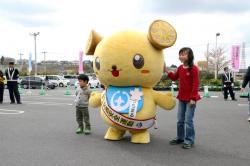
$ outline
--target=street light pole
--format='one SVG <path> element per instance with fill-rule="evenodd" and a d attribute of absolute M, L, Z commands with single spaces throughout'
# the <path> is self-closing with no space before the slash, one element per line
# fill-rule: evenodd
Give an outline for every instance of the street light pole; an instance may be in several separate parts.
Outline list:
<path fill-rule="evenodd" d="M 40 33 L 39 32 L 35 33 L 36 32 L 29 34 L 33 36 L 34 36 L 35 50 L 35 76 L 37 76 L 37 59 L 36 46 L 36 38 Z"/>
<path fill-rule="evenodd" d="M 220 33 L 216 33 L 216 37 L 215 50 L 215 55 L 216 53 L 215 58 L 215 72 L 214 70 L 215 74 L 214 72 L 215 76 L 215 79 L 217 79 L 218 65 L 218 59 L 217 55 L 218 57 L 217 52 L 218 54 L 217 47 L 217 37 L 220 36 Z"/>
<path fill-rule="evenodd" d="M 42 51 L 44 52 L 40 52 L 44 54 L 44 74 L 47 75 L 46 72 L 46 61 L 45 63 L 46 59 L 46 53 L 49 53 L 45 51 Z"/>

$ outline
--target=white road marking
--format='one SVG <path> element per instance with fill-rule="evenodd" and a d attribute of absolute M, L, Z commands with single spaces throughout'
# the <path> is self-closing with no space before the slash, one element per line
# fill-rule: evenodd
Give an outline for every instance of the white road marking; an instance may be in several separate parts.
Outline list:
<path fill-rule="evenodd" d="M 238 106 L 242 107 L 249 106 L 249 104 L 238 104 Z"/>
<path fill-rule="evenodd" d="M 18 110 L 12 110 L 4 109 L 0 109 L 0 114 L 20 114 L 24 113 L 24 111 Z"/>
<path fill-rule="evenodd" d="M 202 96 L 202 98 L 218 98 L 220 96 L 210 96 L 208 97 Z"/>
<path fill-rule="evenodd" d="M 27 101 L 23 101 L 23 103 L 31 104 L 36 105 L 74 105 L 71 103 L 65 103 L 51 102 L 41 102 Z"/>
<path fill-rule="evenodd" d="M 37 96 L 29 96 L 33 98 L 35 98 L 33 97 L 40 99 L 46 99 L 59 100 L 72 100 L 73 102 L 73 98 L 57 97 L 51 97 Z M 25 97 L 23 98 L 30 99 L 29 97 Z"/>

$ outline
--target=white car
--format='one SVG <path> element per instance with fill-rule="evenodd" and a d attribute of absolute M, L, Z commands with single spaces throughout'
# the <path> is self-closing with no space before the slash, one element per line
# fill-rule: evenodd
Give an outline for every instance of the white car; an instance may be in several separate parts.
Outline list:
<path fill-rule="evenodd" d="M 47 75 L 48 79 L 52 82 L 56 84 L 57 86 L 61 87 L 68 86 L 70 83 L 70 81 L 66 79 L 61 76 L 57 75 Z"/>
<path fill-rule="evenodd" d="M 95 77 L 89 76 L 89 86 L 92 88 L 99 88 L 101 85 L 100 81 Z"/>
<path fill-rule="evenodd" d="M 76 84 L 74 83 L 78 81 L 77 78 L 79 76 L 75 75 L 64 75 L 63 77 L 68 80 L 70 81 L 70 86 L 74 86 Z"/>
<path fill-rule="evenodd" d="M 96 77 L 89 76 L 89 83 L 88 84 L 90 88 L 97 88 L 101 87 L 101 83 L 99 81 Z M 79 87 L 79 83 L 80 82 L 76 81 L 74 87 L 75 85 L 75 88 Z"/>

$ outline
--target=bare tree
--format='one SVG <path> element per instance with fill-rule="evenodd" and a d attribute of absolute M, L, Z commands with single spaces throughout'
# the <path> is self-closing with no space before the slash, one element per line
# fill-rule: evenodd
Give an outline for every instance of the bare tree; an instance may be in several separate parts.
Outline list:
<path fill-rule="evenodd" d="M 215 78 L 216 80 L 218 76 L 218 72 L 225 67 L 230 63 L 230 60 L 227 60 L 227 57 L 225 56 L 225 52 L 224 48 L 218 47 L 217 49 L 213 49 L 210 51 L 209 52 L 207 56 L 206 57 L 208 60 L 208 65 L 212 67 L 213 67 L 213 68 L 215 72 Z"/>

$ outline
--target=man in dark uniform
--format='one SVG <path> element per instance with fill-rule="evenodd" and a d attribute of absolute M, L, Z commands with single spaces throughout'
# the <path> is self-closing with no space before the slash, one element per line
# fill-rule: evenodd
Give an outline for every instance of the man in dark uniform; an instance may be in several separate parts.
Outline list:
<path fill-rule="evenodd" d="M 222 81 L 224 93 L 224 100 L 227 100 L 228 96 L 228 90 L 229 92 L 229 93 L 231 97 L 231 99 L 236 101 L 234 92 L 233 91 L 234 81 L 232 73 L 230 72 L 229 71 L 228 67 L 225 67 L 224 70 L 224 72 L 222 76 Z"/>
<path fill-rule="evenodd" d="M 17 104 L 22 104 L 20 100 L 20 95 L 18 89 L 18 83 L 19 73 L 18 68 L 17 70 L 14 66 L 14 62 L 9 62 L 9 67 L 10 68 L 6 69 L 5 73 L 7 80 L 7 86 L 9 90 L 9 92 L 11 103 L 9 104 L 14 104 L 15 102 L 15 98 L 17 102 Z"/>

